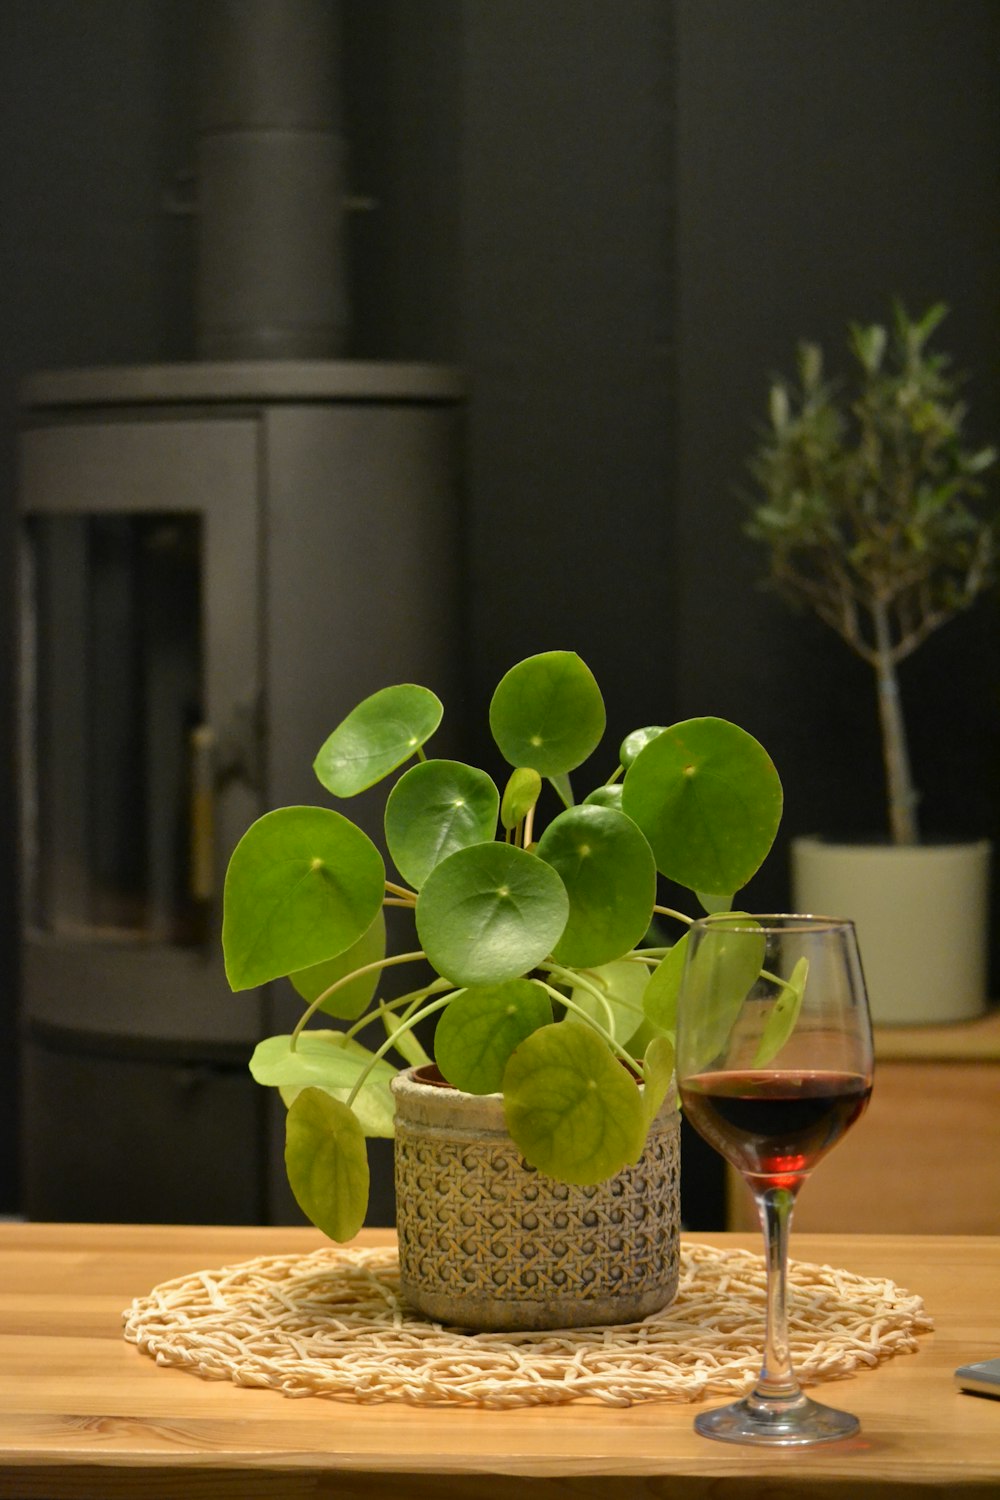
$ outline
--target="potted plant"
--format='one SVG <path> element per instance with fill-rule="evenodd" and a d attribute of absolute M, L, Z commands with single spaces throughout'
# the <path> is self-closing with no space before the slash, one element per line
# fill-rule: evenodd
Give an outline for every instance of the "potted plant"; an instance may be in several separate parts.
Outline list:
<path fill-rule="evenodd" d="M 974 1016 L 984 1008 L 986 993 L 986 925 L 989 843 L 921 845 L 898 668 L 942 625 L 972 604 L 994 579 L 997 547 L 997 501 L 983 483 L 996 458 L 996 449 L 969 447 L 962 436 L 965 413 L 947 357 L 928 346 L 947 309 L 937 303 L 915 320 L 896 302 L 891 325 L 849 326 L 857 383 L 846 391 L 825 380 L 822 350 L 813 343 L 799 345 L 797 383 L 778 378 L 770 388 L 769 425 L 749 464 L 761 495 L 745 529 L 768 550 L 770 583 L 788 603 L 814 611 L 873 670 L 888 810 L 889 844 L 834 844 L 812 837 L 793 840 L 794 902 L 799 910 L 837 910 L 856 917 L 876 1020 L 887 1022 L 943 1021 Z"/>
<path fill-rule="evenodd" d="M 673 1295 L 662 1279 L 677 1251 L 651 1232 L 645 1256 L 621 1240 L 628 1221 L 651 1226 L 657 1200 L 665 1200 L 676 1242 L 676 1106 L 672 1097 L 673 1007 L 690 917 L 657 901 L 657 874 L 699 893 L 704 909 L 725 911 L 761 864 L 775 836 L 783 804 L 780 780 L 766 751 L 741 727 L 710 717 L 636 731 L 580 802 L 570 785 L 605 736 L 605 711 L 598 683 L 577 654 L 553 650 L 521 661 L 504 676 L 490 701 L 490 728 L 510 775 L 501 789 L 484 769 L 426 754 L 444 709 L 432 691 L 412 683 L 382 688 L 352 710 L 321 747 L 313 768 L 330 795 L 346 800 L 393 776 L 384 807 L 385 842 L 395 871 L 363 830 L 331 806 L 287 807 L 268 812 L 248 829 L 231 856 L 225 884 L 223 942 L 228 981 L 238 991 L 287 976 L 306 1004 L 294 1033 L 261 1041 L 250 1064 L 257 1081 L 281 1090 L 287 1107 L 286 1164 L 293 1193 L 306 1215 L 335 1240 L 349 1240 L 363 1224 L 369 1188 L 365 1136 L 396 1133 L 397 1220 L 404 1291 L 422 1310 L 445 1317 L 438 1291 L 444 1282 L 460 1292 L 455 1317 L 489 1326 L 602 1321 L 617 1316 L 601 1279 L 624 1282 L 650 1258 L 656 1286 L 639 1287 L 642 1317 Z M 480 1307 L 483 1244 L 505 1237 L 504 1215 L 523 1232 L 548 1225 L 550 1241 L 542 1254 L 523 1241 L 486 1278 L 516 1310 Z M 569 1315 L 530 1290 L 543 1264 L 548 1283 L 562 1275 L 581 1294 Z M 385 907 L 404 908 L 416 932 L 406 953 L 385 953 Z M 461 1103 L 471 1112 L 450 1155 L 439 1157 L 440 1113 Z M 414 966 L 420 980 L 401 997 L 374 999 L 381 975 L 400 965 Z M 480 1183 L 480 1132 L 506 1160 L 504 1189 Z M 575 1232 L 590 1259 L 582 1270 L 554 1271 Z M 652 1141 L 667 1132 L 671 1161 L 655 1159 L 638 1181 Z M 670 945 L 648 938 L 656 915 L 677 926 Z M 456 1220 L 443 1228 L 438 1197 L 456 1196 Z M 416 1031 L 434 1018 L 433 1062 Z M 555 811 L 542 829 L 543 788 Z M 612 1261 L 594 1269 L 597 1240 Z M 634 1209 L 622 1210 L 626 1188 L 635 1193 Z M 306 1026 L 319 1016 L 336 1026 Z"/>

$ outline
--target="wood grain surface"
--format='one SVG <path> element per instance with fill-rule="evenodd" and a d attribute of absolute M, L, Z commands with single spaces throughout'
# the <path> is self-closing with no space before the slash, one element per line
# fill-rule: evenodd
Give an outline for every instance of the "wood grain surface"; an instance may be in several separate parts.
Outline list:
<path fill-rule="evenodd" d="M 889 1278 L 922 1296 L 937 1325 L 916 1354 L 897 1357 L 879 1369 L 823 1388 L 823 1398 L 858 1413 L 864 1430 L 859 1438 L 809 1450 L 772 1453 L 700 1439 L 690 1427 L 697 1407 L 649 1403 L 619 1409 L 590 1404 L 496 1412 L 287 1398 L 160 1367 L 121 1338 L 122 1313 L 133 1297 L 172 1277 L 269 1254 L 307 1252 L 323 1241 L 310 1229 L 4 1224 L 0 1226 L 0 1498 L 88 1500 L 201 1500 L 205 1497 L 364 1500 L 380 1497 L 570 1500 L 670 1500 L 700 1497 L 746 1500 L 805 1497 L 1000 1496 L 1000 1400 L 960 1394 L 951 1380 L 957 1364 L 1000 1355 L 1000 1239 L 989 1237 L 793 1235 L 794 1256 Z M 757 1246 L 755 1236 L 698 1234 L 701 1243 Z M 361 1243 L 385 1243 L 390 1232 L 367 1231 Z"/>

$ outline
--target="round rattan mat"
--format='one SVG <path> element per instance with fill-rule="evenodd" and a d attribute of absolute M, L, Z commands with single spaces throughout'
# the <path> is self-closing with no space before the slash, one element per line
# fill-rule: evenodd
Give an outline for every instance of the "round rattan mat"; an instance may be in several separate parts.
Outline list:
<path fill-rule="evenodd" d="M 315 1396 L 352 1401 L 502 1407 L 564 1403 L 586 1398 L 620 1406 L 648 1400 L 683 1402 L 742 1394 L 752 1386 L 759 1370 L 764 1331 L 765 1275 L 763 1256 L 684 1242 L 678 1295 L 672 1305 L 642 1322 L 614 1327 L 523 1333 L 468 1333 L 427 1322 L 399 1300 L 396 1250 L 325 1247 L 307 1256 L 265 1257 L 164 1282 L 124 1312 L 125 1337 L 162 1365 L 178 1366 L 205 1378 L 277 1390 L 291 1397 Z M 790 1268 L 790 1344 L 796 1371 L 804 1384 L 842 1378 L 917 1348 L 917 1336 L 933 1327 L 920 1299 L 883 1278 L 868 1278 L 826 1266 L 794 1262 Z"/>

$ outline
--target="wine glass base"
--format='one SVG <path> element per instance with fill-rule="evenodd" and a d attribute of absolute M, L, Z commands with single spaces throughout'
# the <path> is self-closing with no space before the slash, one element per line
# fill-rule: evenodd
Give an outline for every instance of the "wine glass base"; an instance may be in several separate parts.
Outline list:
<path fill-rule="evenodd" d="M 792 1404 L 775 1403 L 770 1408 L 758 1401 L 744 1400 L 700 1414 L 694 1421 L 695 1430 L 703 1436 L 726 1442 L 776 1446 L 810 1445 L 851 1437 L 860 1431 L 860 1423 L 854 1415 L 820 1404 L 804 1396 Z"/>

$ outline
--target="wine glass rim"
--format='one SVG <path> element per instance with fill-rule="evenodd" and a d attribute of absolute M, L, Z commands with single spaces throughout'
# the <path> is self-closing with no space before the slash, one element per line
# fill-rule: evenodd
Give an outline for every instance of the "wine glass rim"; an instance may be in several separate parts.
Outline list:
<path fill-rule="evenodd" d="M 692 927 L 704 930 L 710 930 L 724 925 L 727 932 L 799 932 L 804 933 L 854 930 L 854 920 L 849 918 L 810 913 L 746 913 L 716 912 L 694 920 Z"/>

